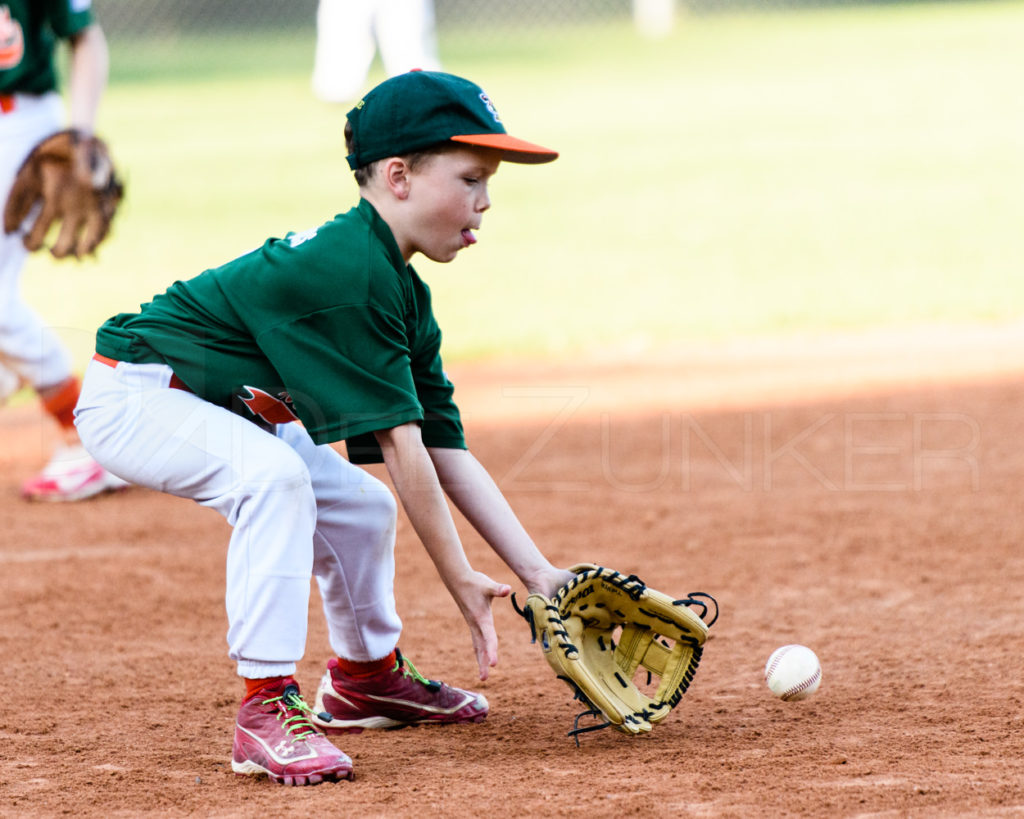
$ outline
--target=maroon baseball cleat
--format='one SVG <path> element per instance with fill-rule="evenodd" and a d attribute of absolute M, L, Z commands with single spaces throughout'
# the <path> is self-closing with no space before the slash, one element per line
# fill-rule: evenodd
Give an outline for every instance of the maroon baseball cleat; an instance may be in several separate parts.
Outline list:
<path fill-rule="evenodd" d="M 292 678 L 286 678 L 277 684 L 269 686 L 242 704 L 238 715 L 233 745 L 232 768 L 237 775 L 266 775 L 276 783 L 288 785 L 315 785 L 325 781 L 336 781 L 353 778 L 351 759 L 331 744 L 312 722 L 312 711 L 302 699 L 297 685 Z"/>
<path fill-rule="evenodd" d="M 354 677 L 341 670 L 336 659 L 330 660 L 317 692 L 315 711 L 330 714 L 329 722 L 314 714 L 311 720 L 327 734 L 359 732 L 366 728 L 395 728 L 418 724 L 478 723 L 484 720 L 488 713 L 488 703 L 483 695 L 452 687 L 440 682 L 425 679 L 398 650 L 393 669 L 366 676 Z"/>

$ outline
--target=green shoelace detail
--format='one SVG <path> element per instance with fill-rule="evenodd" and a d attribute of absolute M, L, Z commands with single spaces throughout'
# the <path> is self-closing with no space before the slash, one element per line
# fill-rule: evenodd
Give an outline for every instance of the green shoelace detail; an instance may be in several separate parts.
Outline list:
<path fill-rule="evenodd" d="M 424 677 L 407 657 L 401 655 L 400 659 L 396 659 L 396 663 L 392 670 L 394 672 L 401 670 L 404 676 L 409 677 L 434 690 L 438 689 L 441 685 L 439 682 L 430 680 Z"/>
<path fill-rule="evenodd" d="M 318 732 L 308 715 L 314 714 L 313 710 L 303 701 L 300 695 L 294 694 L 283 694 L 283 695 L 261 701 L 263 705 L 280 702 L 287 708 L 300 712 L 282 720 L 286 733 L 291 735 L 292 742 L 302 740 Z M 281 721 L 285 711 L 278 711 L 277 720 Z M 293 733 L 300 730 L 302 733 Z"/>

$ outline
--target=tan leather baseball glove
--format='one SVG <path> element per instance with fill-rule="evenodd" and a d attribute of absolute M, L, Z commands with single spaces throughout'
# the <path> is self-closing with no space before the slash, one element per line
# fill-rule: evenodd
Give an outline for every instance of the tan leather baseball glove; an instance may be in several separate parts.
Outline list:
<path fill-rule="evenodd" d="M 24 246 L 30 251 L 38 250 L 43 244 L 52 224 L 61 224 L 56 239 L 50 250 L 56 259 L 72 255 L 78 258 L 92 252 L 108 234 L 111 222 L 123 197 L 124 187 L 117 175 L 106 144 L 100 139 L 71 128 L 51 135 L 35 146 L 18 171 L 4 209 L 3 221 L 5 233 L 11 234 L 22 229 Z"/>
<path fill-rule="evenodd" d="M 709 629 L 719 615 L 716 601 L 705 593 L 692 593 L 679 600 L 647 587 L 639 578 L 587 563 L 570 568 L 577 575 L 550 598 L 532 593 L 521 610 L 513 599 L 517 612 L 529 622 L 534 642 L 539 643 L 550 666 L 589 709 L 577 716 L 571 737 L 610 726 L 628 735 L 648 732 L 677 705 L 695 675 Z M 601 724 L 579 728 L 579 720 L 586 716 L 604 718 Z"/>

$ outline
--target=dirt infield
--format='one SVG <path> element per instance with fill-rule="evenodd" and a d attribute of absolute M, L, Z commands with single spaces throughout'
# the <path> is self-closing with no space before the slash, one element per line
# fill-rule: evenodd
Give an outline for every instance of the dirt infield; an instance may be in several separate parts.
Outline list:
<path fill-rule="evenodd" d="M 356 761 L 355 782 L 293 789 L 233 776 L 228 762 L 240 685 L 226 656 L 223 578 L 227 525 L 214 513 L 143 489 L 60 508 L 21 503 L 16 489 L 44 457 L 50 433 L 30 406 L 0 412 L 0 641 L 6 685 L 0 716 L 0 816 L 167 816 L 443 816 L 878 816 L 1019 815 L 1024 809 L 1024 527 L 1021 492 L 1024 469 L 1024 349 L 1020 327 L 965 334 L 923 333 L 679 350 L 657 357 L 524 366 L 510 363 L 453 368 L 474 450 L 495 476 L 535 538 L 557 563 L 591 560 L 631 571 L 670 594 L 702 590 L 717 596 L 722 612 L 693 685 L 677 709 L 649 736 L 633 739 L 608 731 L 583 735 L 578 749 L 565 735 L 578 708 L 552 675 L 507 600 L 496 607 L 502 661 L 482 689 L 493 707 L 484 724 L 360 734 L 337 741 Z M 401 646 L 427 675 L 472 687 L 475 662 L 461 619 L 404 520 L 399 531 L 398 601 L 406 627 Z M 824 663 L 823 688 L 809 701 L 786 704 L 770 697 L 761 676 L 770 651 L 792 641 L 812 646 Z M 317 600 L 313 600 L 308 654 L 298 678 L 311 693 L 329 650 Z M 463 526 L 472 562 L 498 579 L 514 579 Z"/>

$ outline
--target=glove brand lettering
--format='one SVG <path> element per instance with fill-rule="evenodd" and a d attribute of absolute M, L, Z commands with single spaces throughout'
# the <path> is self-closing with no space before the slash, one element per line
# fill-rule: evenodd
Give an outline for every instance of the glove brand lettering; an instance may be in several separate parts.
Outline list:
<path fill-rule="evenodd" d="M 586 587 L 562 603 L 562 610 L 569 610 L 581 600 L 593 594 L 596 590 L 595 586 L 591 585 L 591 586 Z"/>

